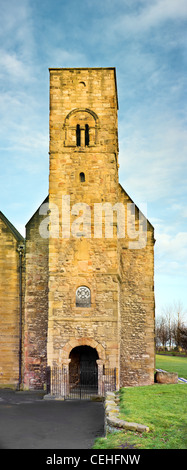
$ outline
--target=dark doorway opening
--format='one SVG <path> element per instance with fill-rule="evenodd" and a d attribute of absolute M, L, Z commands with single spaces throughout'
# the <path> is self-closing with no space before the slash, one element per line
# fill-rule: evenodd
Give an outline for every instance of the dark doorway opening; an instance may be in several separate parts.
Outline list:
<path fill-rule="evenodd" d="M 89 346 L 79 346 L 74 348 L 71 352 L 69 357 L 71 360 L 69 367 L 69 392 L 71 398 L 88 398 L 93 395 L 97 395 L 98 389 L 98 374 L 97 359 L 99 359 L 97 351 Z"/>

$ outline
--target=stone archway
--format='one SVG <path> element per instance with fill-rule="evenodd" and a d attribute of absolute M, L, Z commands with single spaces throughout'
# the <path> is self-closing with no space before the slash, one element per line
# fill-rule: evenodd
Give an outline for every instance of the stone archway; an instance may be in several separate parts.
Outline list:
<path fill-rule="evenodd" d="M 62 365 L 66 371 L 66 375 L 68 379 L 68 390 L 69 392 L 73 381 L 78 384 L 80 379 L 79 374 L 76 370 L 75 363 L 80 364 L 80 356 L 82 351 L 82 362 L 89 362 L 96 365 L 97 371 L 97 391 L 98 395 L 102 395 L 103 366 L 105 362 L 105 350 L 103 346 L 93 339 L 89 338 L 82 338 L 77 340 L 73 338 L 65 345 L 62 351 Z M 82 346 L 84 349 L 80 350 Z M 72 365 L 70 364 L 72 360 Z M 72 378 L 74 374 L 74 379 Z"/>
<path fill-rule="evenodd" d="M 74 390 L 82 387 L 83 393 L 87 388 L 87 394 L 89 390 L 96 393 L 98 392 L 98 368 L 97 361 L 99 358 L 96 349 L 86 345 L 78 346 L 72 349 L 69 356 L 70 361 L 69 368 L 69 385 L 70 393 L 74 388 Z"/>
<path fill-rule="evenodd" d="M 95 340 L 91 338 L 82 337 L 84 338 L 76 339 L 74 338 L 67 342 L 62 351 L 62 362 L 64 362 L 67 360 L 69 360 L 69 356 L 72 349 L 79 346 L 89 346 L 97 351 L 98 357 L 103 363 L 104 365 L 105 359 L 105 350 L 103 346 Z"/>

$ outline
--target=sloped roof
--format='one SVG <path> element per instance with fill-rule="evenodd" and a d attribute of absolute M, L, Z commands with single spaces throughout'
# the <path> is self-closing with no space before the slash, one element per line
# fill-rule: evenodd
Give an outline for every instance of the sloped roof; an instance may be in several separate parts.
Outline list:
<path fill-rule="evenodd" d="M 48 195 L 38 208 L 31 217 L 25 225 L 27 228 L 27 226 L 30 222 L 34 216 L 39 210 L 42 205 L 43 204 L 47 202 L 48 202 L 49 198 L 49 195 Z"/>
<path fill-rule="evenodd" d="M 127 192 L 125 190 L 121 184 L 119 182 L 119 186 L 122 192 L 125 193 L 125 194 L 129 199 L 135 206 L 143 215 L 146 219 L 148 223 L 152 228 L 154 231 L 154 226 L 152 224 L 148 219 L 142 212 L 134 202 Z"/>
<path fill-rule="evenodd" d="M 24 238 L 18 231 L 14 226 L 0 210 L 0 217 L 5 224 L 10 230 L 13 235 L 16 239 L 18 241 L 22 241 L 26 240 Z"/>

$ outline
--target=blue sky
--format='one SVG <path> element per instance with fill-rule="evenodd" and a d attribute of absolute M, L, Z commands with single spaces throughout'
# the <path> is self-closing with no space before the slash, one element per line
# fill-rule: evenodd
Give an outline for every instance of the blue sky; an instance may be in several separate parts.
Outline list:
<path fill-rule="evenodd" d="M 186 93 L 187 0 L 84 0 L 80 2 L 73 0 L 1 0 L 0 37 L 0 209 L 20 231 L 24 235 L 24 226 L 48 193 L 48 167 L 49 67 L 116 67 L 119 104 L 119 142 L 120 182 L 137 205 L 147 203 L 147 215 L 155 228 L 155 280 L 156 310 L 157 316 L 165 306 L 179 300 L 183 303 L 184 309 L 187 309 L 187 161 Z"/>

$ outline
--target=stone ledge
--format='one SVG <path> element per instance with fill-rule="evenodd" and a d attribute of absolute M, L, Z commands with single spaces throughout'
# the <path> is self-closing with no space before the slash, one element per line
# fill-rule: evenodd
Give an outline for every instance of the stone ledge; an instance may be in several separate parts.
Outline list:
<path fill-rule="evenodd" d="M 139 433 L 145 432 L 149 432 L 149 427 L 138 423 L 129 422 L 123 420 L 118 417 L 119 413 L 119 408 L 117 405 L 118 400 L 117 400 L 115 392 L 107 392 L 105 400 L 105 432 L 106 434 L 118 431 L 124 429 L 132 431 L 141 432 Z"/>
<path fill-rule="evenodd" d="M 50 400 L 63 401 L 65 400 L 64 396 L 60 395 L 55 395 L 47 394 L 43 396 L 43 399 L 46 400 Z"/>

